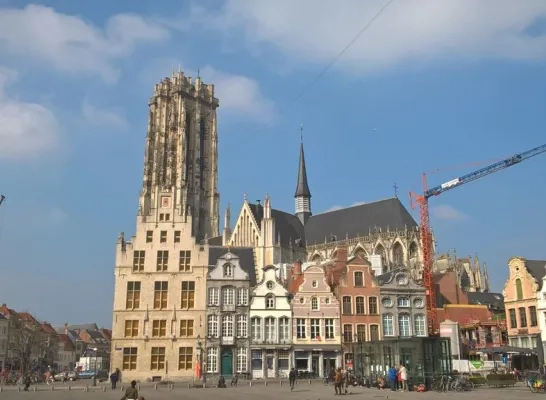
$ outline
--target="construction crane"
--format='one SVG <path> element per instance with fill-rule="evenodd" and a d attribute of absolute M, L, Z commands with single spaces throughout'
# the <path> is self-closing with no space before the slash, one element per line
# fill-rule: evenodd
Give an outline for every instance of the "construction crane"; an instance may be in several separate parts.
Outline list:
<path fill-rule="evenodd" d="M 0 195 L 0 205 L 2 205 L 3 201 L 4 203 L 5 197 L 4 195 Z"/>
<path fill-rule="evenodd" d="M 423 251 L 423 279 L 426 290 L 426 303 L 429 335 L 433 336 L 437 318 L 435 310 L 436 306 L 436 297 L 433 270 L 434 253 L 432 243 L 432 234 L 430 226 L 430 219 L 428 201 L 430 197 L 437 196 L 445 192 L 465 184 L 510 167 L 530 158 L 540 154 L 546 152 L 546 144 L 522 153 L 514 155 L 510 157 L 470 173 L 454 179 L 432 188 L 428 190 L 427 178 L 426 174 L 422 174 L 422 180 L 423 192 L 421 195 L 410 192 L 410 200 L 412 209 L 418 206 L 420 207 L 420 233 Z"/>

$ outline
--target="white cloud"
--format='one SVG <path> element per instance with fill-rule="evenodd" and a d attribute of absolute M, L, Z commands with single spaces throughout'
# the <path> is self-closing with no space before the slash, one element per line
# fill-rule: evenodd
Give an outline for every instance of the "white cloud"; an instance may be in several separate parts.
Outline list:
<path fill-rule="evenodd" d="M 323 211 L 323 213 L 331 212 L 345 208 L 357 206 L 367 203 L 365 202 L 359 201 L 361 202 L 356 202 L 350 205 L 351 206 L 346 206 L 336 205 L 329 208 Z"/>
<path fill-rule="evenodd" d="M 210 67 L 205 67 L 201 72 L 204 82 L 215 84 L 215 92 L 220 101 L 220 110 L 223 109 L 230 113 L 253 118 L 265 123 L 270 123 L 275 117 L 275 109 L 272 101 L 266 98 L 261 92 L 259 85 L 256 80 L 250 78 L 242 75 L 233 75 L 218 71 Z"/>
<path fill-rule="evenodd" d="M 29 5 L 22 9 L 4 8 L 0 9 L 0 46 L 4 56 L 9 53 L 30 57 L 50 65 L 62 71 L 78 74 L 99 74 L 105 81 L 114 81 L 118 78 L 119 72 L 114 64 L 115 60 L 129 55 L 139 43 L 147 41 L 152 42 L 160 41 L 169 37 L 168 30 L 154 22 L 132 14 L 119 14 L 110 18 L 103 29 L 96 27 L 76 16 L 59 13 L 52 8 L 39 5 Z"/>
<path fill-rule="evenodd" d="M 10 99 L 5 91 L 6 87 L 14 82 L 18 75 L 16 71 L 0 67 L 0 157 L 12 159 L 27 159 L 52 150 L 57 147 L 59 126 L 56 118 L 52 111 L 39 104 L 26 102 Z"/>
<path fill-rule="evenodd" d="M 456 221 L 467 220 L 469 217 L 465 214 L 448 205 L 438 205 L 431 208 L 431 213 L 433 218 L 440 220 L 447 221 Z"/>
<path fill-rule="evenodd" d="M 100 108 L 94 106 L 85 101 L 82 103 L 82 111 L 83 115 L 88 122 L 94 125 L 110 130 L 124 131 L 128 129 L 129 124 L 125 117 L 115 110 L 114 109 Z"/>
<path fill-rule="evenodd" d="M 409 60 L 421 62 L 434 58 L 461 57 L 493 57 L 522 60 L 546 59 L 546 33 L 528 32 L 546 16 L 546 0 L 483 0 L 406 0 L 393 2 L 385 11 L 339 60 L 336 65 L 355 71 L 359 71 L 399 64 Z M 356 35 L 386 2 L 380 1 L 346 0 L 341 3 L 335 0 L 324 0 L 318 8 L 314 0 L 278 0 L 274 2 L 256 1 L 228 0 L 220 12 L 213 15 L 195 11 L 190 16 L 189 22 L 220 31 L 231 29 L 236 32 L 242 31 L 248 44 L 254 46 L 264 44 L 272 45 L 290 58 L 324 64 L 330 62 Z"/>

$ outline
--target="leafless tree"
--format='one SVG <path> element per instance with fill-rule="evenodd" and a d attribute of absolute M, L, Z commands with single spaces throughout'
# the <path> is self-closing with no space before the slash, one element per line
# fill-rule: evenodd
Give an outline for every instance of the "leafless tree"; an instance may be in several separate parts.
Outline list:
<path fill-rule="evenodd" d="M 34 363 L 39 362 L 51 364 L 54 360 L 56 351 L 54 342 L 51 337 L 42 330 L 39 323 L 30 322 L 19 319 L 13 319 L 12 323 L 10 343 L 11 348 L 14 358 L 18 360 L 22 373 L 24 374 L 30 371 Z"/>

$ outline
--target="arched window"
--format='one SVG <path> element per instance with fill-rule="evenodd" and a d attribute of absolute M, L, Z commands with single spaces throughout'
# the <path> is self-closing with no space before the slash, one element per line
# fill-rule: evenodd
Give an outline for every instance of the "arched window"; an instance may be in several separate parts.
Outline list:
<path fill-rule="evenodd" d="M 414 316 L 414 332 L 416 336 L 427 336 L 427 333 L 425 316 L 421 314 L 419 314 Z"/>
<path fill-rule="evenodd" d="M 393 254 L 393 262 L 396 267 L 400 266 L 404 264 L 403 255 L 403 250 L 402 245 L 398 242 L 396 242 L 393 246 L 392 252 Z"/>
<path fill-rule="evenodd" d="M 222 337 L 233 337 L 234 335 L 233 327 L 234 323 L 234 319 L 232 314 L 226 314 L 223 316 L 222 323 Z"/>
<path fill-rule="evenodd" d="M 407 314 L 400 314 L 398 317 L 398 324 L 399 336 L 403 337 L 407 337 L 411 336 L 411 329 L 410 316 Z"/>
<path fill-rule="evenodd" d="M 247 336 L 247 316 L 245 315 L 237 315 L 237 334 L 236 336 L 240 338 L 246 338 Z"/>
<path fill-rule="evenodd" d="M 215 348 L 207 348 L 206 367 L 207 374 L 208 373 L 216 373 L 217 369 L 218 361 L 218 348 L 214 347 Z"/>
<path fill-rule="evenodd" d="M 517 301 L 518 300 L 522 300 L 523 298 L 523 291 L 521 279 L 517 278 L 515 282 L 516 286 Z"/>
<path fill-rule="evenodd" d="M 261 340 L 262 336 L 261 322 L 261 318 L 257 317 L 253 317 L 251 321 L 251 331 L 252 339 L 255 340 Z"/>
<path fill-rule="evenodd" d="M 311 310 L 315 311 L 319 309 L 319 305 L 318 298 L 316 297 L 312 297 L 311 300 Z"/>
<path fill-rule="evenodd" d="M 218 337 L 218 316 L 216 315 L 210 315 L 208 316 L 207 327 L 207 335 L 211 337 Z"/>
<path fill-rule="evenodd" d="M 271 295 L 267 295 L 265 299 L 265 308 L 268 309 L 274 309 L 275 307 L 275 300 L 274 296 L 270 294 Z"/>
<path fill-rule="evenodd" d="M 225 277 L 233 277 L 233 266 L 230 264 L 225 264 L 223 267 L 224 278 Z"/>
<path fill-rule="evenodd" d="M 394 336 L 394 326 L 393 315 L 391 314 L 385 314 L 382 316 L 383 334 L 385 336 Z"/>

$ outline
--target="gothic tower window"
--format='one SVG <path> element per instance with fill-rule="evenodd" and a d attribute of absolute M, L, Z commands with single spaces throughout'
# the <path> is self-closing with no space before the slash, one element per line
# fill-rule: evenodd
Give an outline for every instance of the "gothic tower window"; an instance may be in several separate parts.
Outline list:
<path fill-rule="evenodd" d="M 393 246 L 393 251 L 392 249 L 393 255 L 393 260 L 394 266 L 398 267 L 404 264 L 403 254 L 403 250 L 402 245 L 398 242 L 396 242 Z"/>
<path fill-rule="evenodd" d="M 383 267 L 383 270 L 386 271 L 388 270 L 387 263 L 386 252 L 384 247 L 380 244 L 378 244 L 375 250 L 375 254 L 381 256 L 382 263 Z"/>

